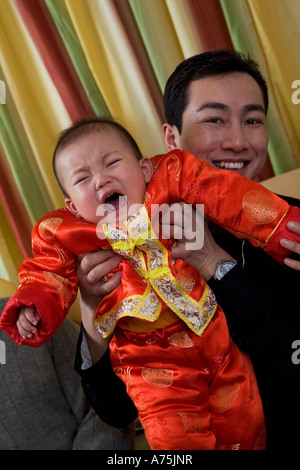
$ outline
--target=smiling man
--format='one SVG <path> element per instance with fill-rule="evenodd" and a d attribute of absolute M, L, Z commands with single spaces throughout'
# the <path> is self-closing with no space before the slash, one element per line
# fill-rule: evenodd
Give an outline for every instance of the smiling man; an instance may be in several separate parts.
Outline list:
<path fill-rule="evenodd" d="M 276 265 L 247 242 L 242 242 L 228 233 L 217 231 L 212 225 L 206 228 L 203 249 L 189 252 L 181 241 L 173 250 L 173 256 L 182 258 L 197 269 L 213 290 L 219 303 L 224 310 L 232 337 L 239 346 L 250 354 L 256 373 L 264 407 L 267 430 L 267 449 L 292 448 L 297 445 L 297 424 L 300 418 L 299 396 L 300 392 L 300 370 L 291 362 L 292 345 L 299 329 L 299 304 L 298 293 L 300 264 L 299 260 L 300 246 L 294 244 L 295 255 L 284 262 L 291 267 Z M 268 93 L 266 84 L 255 62 L 233 51 L 221 50 L 203 53 L 187 59 L 178 65 L 166 84 L 164 99 L 166 123 L 162 126 L 167 149 L 184 148 L 213 166 L 241 174 L 251 179 L 255 179 L 263 167 L 267 157 L 268 134 L 267 127 Z M 285 198 L 289 203 L 300 206 L 300 200 Z M 299 223 L 288 228 L 300 234 Z"/>
<path fill-rule="evenodd" d="M 229 169 L 252 179 L 258 174 L 265 164 L 267 154 L 268 134 L 266 124 L 266 117 L 268 101 L 265 83 L 261 77 L 259 81 L 247 72 L 234 71 L 212 76 L 205 73 L 203 79 L 200 73 L 199 64 L 195 62 L 196 72 L 192 82 L 189 76 L 181 73 L 184 66 L 184 61 L 178 67 L 167 83 L 165 93 L 165 110 L 167 122 L 163 127 L 166 145 L 169 150 L 175 147 L 187 149 L 193 154 L 218 168 Z"/>
<path fill-rule="evenodd" d="M 262 252 L 224 232 L 213 234 L 207 229 L 205 236 L 205 245 L 201 250 L 188 252 L 183 243 L 178 243 L 172 253 L 197 268 L 213 289 L 225 313 L 232 337 L 239 346 L 250 354 L 257 376 L 264 407 L 267 429 L 267 444 L 269 449 L 291 449 L 298 446 L 298 423 L 300 419 L 300 367 L 293 364 L 291 359 L 293 341 L 299 337 L 299 272 L 291 268 L 300 268 L 296 253 L 300 253 L 299 246 L 290 247 L 295 253 L 294 259 L 286 262 L 289 266 L 277 265 Z M 233 51 L 220 50 L 208 52 L 191 57 L 181 63 L 170 77 L 166 86 L 164 98 L 166 120 L 163 129 L 167 149 L 183 148 L 216 167 L 228 169 L 254 179 L 263 167 L 267 156 L 268 135 L 266 121 L 268 106 L 268 94 L 266 84 L 256 64 Z M 82 374 L 88 395 L 98 413 L 112 424 L 127 423 L 134 417 L 134 410 L 128 404 L 124 405 L 126 399 L 124 393 L 117 394 L 118 383 L 107 362 L 108 354 L 99 360 L 103 353 L 94 330 L 95 303 L 119 284 L 120 279 L 117 273 L 106 283 L 101 282 L 102 277 L 119 264 L 118 256 L 109 252 L 88 254 L 80 261 L 77 272 L 80 281 L 81 291 L 82 318 L 94 366 L 84 371 L 80 368 L 82 359 L 78 357 L 77 370 Z M 106 380 L 106 397 L 103 397 L 102 379 L 104 369 L 107 375 L 111 371 L 110 384 Z M 289 228 L 300 234 L 299 223 Z M 113 389 L 115 398 L 109 408 L 110 393 Z M 299 206 L 300 201 L 288 199 L 290 203 Z M 116 406 L 122 398 L 122 406 Z"/>

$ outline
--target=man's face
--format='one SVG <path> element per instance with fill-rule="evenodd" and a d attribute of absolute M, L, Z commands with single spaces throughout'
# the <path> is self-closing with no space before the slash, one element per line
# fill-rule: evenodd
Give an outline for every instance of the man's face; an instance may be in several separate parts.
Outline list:
<path fill-rule="evenodd" d="M 217 168 L 228 169 L 252 179 L 256 177 L 263 167 L 267 156 L 268 135 L 266 125 L 266 118 L 262 93 L 256 81 L 247 73 L 234 72 L 230 74 L 203 78 L 191 83 L 188 92 L 188 104 L 183 114 L 182 121 L 182 131 L 180 135 L 177 128 L 168 124 L 164 124 L 164 137 L 168 150 L 179 148 L 186 150 Z"/>

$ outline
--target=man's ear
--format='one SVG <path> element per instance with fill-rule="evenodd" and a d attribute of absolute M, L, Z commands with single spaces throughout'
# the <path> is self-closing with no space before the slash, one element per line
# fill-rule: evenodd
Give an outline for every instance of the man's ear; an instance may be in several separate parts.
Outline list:
<path fill-rule="evenodd" d="M 168 151 L 173 150 L 177 148 L 179 148 L 178 143 L 179 133 L 177 127 L 168 123 L 164 123 L 162 128 L 163 130 L 163 134 L 166 147 Z"/>
<path fill-rule="evenodd" d="M 139 162 L 143 172 L 145 178 L 145 182 L 148 183 L 149 183 L 152 177 L 153 173 L 153 167 L 150 159 L 145 157 L 139 161 Z"/>
<path fill-rule="evenodd" d="M 77 218 L 81 218 L 81 216 L 77 210 L 75 205 L 71 199 L 69 198 L 65 198 L 65 204 L 68 210 Z"/>

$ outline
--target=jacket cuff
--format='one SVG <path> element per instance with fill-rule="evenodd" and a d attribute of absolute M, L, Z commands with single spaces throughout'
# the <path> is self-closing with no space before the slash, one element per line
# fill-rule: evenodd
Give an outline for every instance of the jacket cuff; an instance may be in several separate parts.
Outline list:
<path fill-rule="evenodd" d="M 17 343 L 34 347 L 38 347 L 52 337 L 55 331 L 58 329 L 65 317 L 62 307 L 59 309 L 58 300 L 53 294 L 39 288 L 33 287 L 22 287 L 17 290 L 9 300 L 4 309 L 1 315 L 0 324 L 0 328 Z M 37 309 L 41 319 L 39 324 L 37 327 L 37 333 L 30 339 L 24 339 L 19 333 L 16 324 L 16 320 L 18 316 L 19 312 L 22 307 L 32 307 Z"/>

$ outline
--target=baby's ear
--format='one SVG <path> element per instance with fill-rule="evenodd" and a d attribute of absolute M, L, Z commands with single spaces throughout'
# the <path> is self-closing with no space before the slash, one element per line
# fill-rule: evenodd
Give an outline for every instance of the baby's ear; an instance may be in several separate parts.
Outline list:
<path fill-rule="evenodd" d="M 139 161 L 141 167 L 144 174 L 146 184 L 147 183 L 149 183 L 152 177 L 153 173 L 153 167 L 150 159 L 145 157 Z"/>
<path fill-rule="evenodd" d="M 71 199 L 70 198 L 66 198 L 65 200 L 65 204 L 68 210 L 77 218 L 81 218 L 81 216 L 77 210 L 75 205 Z"/>

